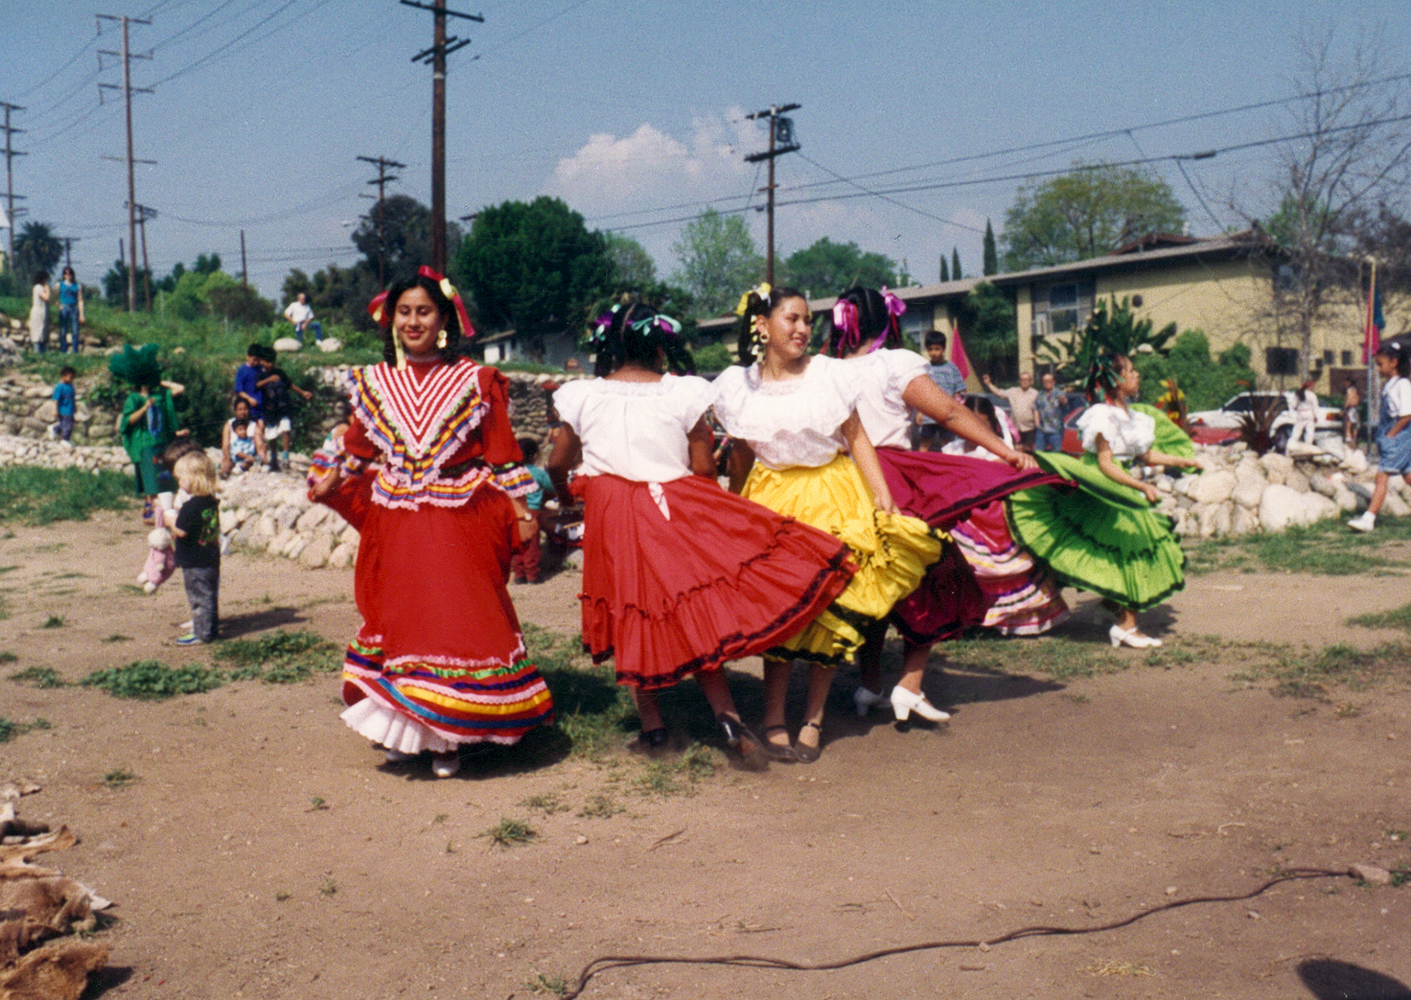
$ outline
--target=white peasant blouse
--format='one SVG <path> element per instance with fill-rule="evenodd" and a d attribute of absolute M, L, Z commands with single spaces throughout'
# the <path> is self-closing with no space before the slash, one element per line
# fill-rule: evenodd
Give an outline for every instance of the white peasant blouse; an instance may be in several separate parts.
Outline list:
<path fill-rule="evenodd" d="M 715 387 L 703 377 L 665 374 L 659 382 L 634 382 L 600 379 L 567 382 L 553 394 L 553 404 L 561 419 L 573 430 L 583 445 L 583 474 L 610 474 L 638 482 L 670 482 L 690 475 L 688 435 L 714 401 Z"/>
<path fill-rule="evenodd" d="M 866 383 L 853 364 L 823 355 L 813 356 L 801 377 L 784 381 L 765 381 L 760 378 L 758 362 L 748 368 L 733 366 L 716 377 L 715 415 L 727 433 L 748 443 L 763 466 L 778 470 L 794 467 L 820 467 L 832 461 L 845 447 L 840 428 L 858 405 Z"/>

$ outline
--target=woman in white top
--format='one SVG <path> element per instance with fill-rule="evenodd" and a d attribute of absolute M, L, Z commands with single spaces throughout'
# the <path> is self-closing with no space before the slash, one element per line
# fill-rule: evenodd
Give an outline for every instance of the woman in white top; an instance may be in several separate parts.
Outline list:
<path fill-rule="evenodd" d="M 1137 459 L 1148 465 L 1196 467 L 1196 460 L 1153 451 L 1157 428 L 1153 417 L 1132 407 L 1140 388 L 1140 375 L 1125 355 L 1100 355 L 1093 364 L 1084 387 L 1094 402 L 1078 421 L 1086 454 L 1080 460 L 1055 451 L 1037 454 L 1038 464 L 1071 480 L 1078 490 L 1040 487 L 1015 494 L 1006 501 L 1011 529 L 1017 541 L 1051 568 L 1067 584 L 1100 594 L 1118 618 L 1108 634 L 1113 646 L 1158 647 L 1162 642 L 1139 632 L 1136 613 L 1159 604 L 1184 585 L 1185 555 L 1171 531 L 1171 519 L 1151 509 L 1160 496 L 1154 486 L 1132 476 L 1122 463 Z"/>
<path fill-rule="evenodd" d="M 868 624 L 884 620 L 896 602 L 913 591 L 941 553 L 941 541 L 922 520 L 900 515 L 856 409 L 863 387 L 851 364 L 824 356 L 810 356 L 811 318 L 806 300 L 794 289 L 761 287 L 746 294 L 739 309 L 743 322 L 739 343 L 741 363 L 718 376 L 715 415 L 734 442 L 730 457 L 731 488 L 772 509 L 818 527 L 848 543 L 859 569 L 845 592 L 805 630 L 766 657 L 765 738 L 782 752 L 787 740 L 784 713 L 791 659 L 804 659 L 813 663 L 803 724 L 794 753 L 806 763 L 819 757 L 824 708 L 834 666 L 854 663 Z"/>
<path fill-rule="evenodd" d="M 724 491 L 715 479 L 711 432 L 703 417 L 716 396 L 712 384 L 692 375 L 661 374 L 664 362 L 689 372 L 691 359 L 678 342 L 679 324 L 643 304 L 618 305 L 598 319 L 590 341 L 600 379 L 569 382 L 554 393 L 553 404 L 565 426 L 547 466 L 561 497 L 570 496 L 569 471 L 582 463 L 571 490 L 586 499 L 581 633 L 596 662 L 613 656 L 618 683 L 632 687 L 642 725 L 641 747 L 649 751 L 666 745 L 669 736 L 658 705 L 657 693 L 694 673 L 730 746 L 746 766 L 761 766 L 766 749 L 741 723 L 725 677 L 725 661 L 760 654 L 802 629 L 844 589 L 851 574 L 848 548 L 833 537 Z"/>
<path fill-rule="evenodd" d="M 48 271 L 40 270 L 34 274 L 32 286 L 32 301 L 29 319 L 30 336 L 32 348 L 36 353 L 42 353 L 46 346 L 47 309 L 51 296 L 51 292 L 48 282 Z"/>
<path fill-rule="evenodd" d="M 1008 446 L 980 419 L 932 381 L 925 358 L 904 348 L 898 321 L 906 305 L 888 291 L 855 287 L 839 296 L 832 311 L 828 353 L 848 360 L 864 390 L 858 402 L 858 414 L 899 508 L 936 528 L 951 529 L 977 507 L 996 502 L 1021 488 L 1062 481 L 1038 470 L 1033 458 Z M 944 721 L 949 715 L 931 705 L 921 688 L 932 644 L 984 623 L 989 601 L 958 546 L 948 541 L 941 561 L 931 569 L 919 588 L 895 606 L 889 620 L 903 636 L 905 651 L 901 678 L 888 697 L 881 693 L 881 655 L 886 622 L 874 627 L 859 657 L 861 684 L 853 695 L 860 715 L 877 704 L 890 704 L 898 721 L 905 721 L 912 712 L 929 721 Z M 1002 458 L 1006 464 L 909 449 L 912 410 L 920 411 L 961 440 L 983 445 Z"/>

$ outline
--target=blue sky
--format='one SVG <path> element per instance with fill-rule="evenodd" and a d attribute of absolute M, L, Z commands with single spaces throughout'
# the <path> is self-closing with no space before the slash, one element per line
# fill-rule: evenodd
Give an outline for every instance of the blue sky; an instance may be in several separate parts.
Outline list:
<path fill-rule="evenodd" d="M 802 153 L 780 158 L 777 230 L 780 256 L 827 235 L 906 262 L 917 280 L 935 281 L 938 256 L 957 246 L 967 271 L 977 271 L 985 219 L 1000 223 L 1025 173 L 1063 169 L 1073 162 L 1168 156 L 1291 133 L 1295 104 L 1152 128 L 1149 123 L 1292 96 L 1300 76 L 1300 36 L 1332 33 L 1339 61 L 1384 43 L 1379 70 L 1386 76 L 1408 68 L 1389 41 L 1411 38 L 1411 3 L 1387 2 L 1348 7 L 1313 0 L 1093 2 L 742 2 L 652 3 L 627 0 L 451 0 L 451 8 L 485 15 L 484 25 L 451 19 L 451 31 L 473 42 L 451 57 L 448 90 L 448 214 L 453 218 L 505 200 L 560 195 L 595 228 L 619 228 L 645 245 L 668 275 L 681 223 L 704 203 L 738 209 L 764 181 L 742 157 L 764 145 L 764 135 L 743 113 L 791 101 Z M 382 156 L 408 164 L 394 190 L 429 202 L 431 77 L 411 56 L 431 44 L 431 15 L 391 0 L 145 0 L 92 7 L 63 0 L 8 3 L 0 43 L 0 99 L 26 107 L 15 115 L 15 188 L 33 218 L 75 238 L 74 262 L 82 281 L 97 283 L 126 235 L 126 168 L 103 158 L 124 153 L 122 105 L 111 90 L 99 104 L 98 82 L 121 83 L 120 65 L 96 51 L 121 47 L 112 21 L 96 36 L 94 11 L 151 19 L 132 29 L 132 49 L 155 57 L 133 62 L 134 84 L 155 90 L 134 98 L 135 155 L 159 162 L 138 168 L 136 199 L 161 213 L 146 229 L 154 272 L 214 250 L 238 273 L 240 229 L 246 232 L 252 282 L 274 299 L 288 270 L 355 262 L 348 228 L 367 207 L 373 170 L 356 156 Z M 1266 209 L 1276 149 L 1264 147 L 1186 165 L 1209 212 L 1171 162 L 1154 165 L 1187 206 L 1194 233 L 1241 222 L 1230 201 Z M 745 214 L 762 247 L 764 216 Z M 883 199 L 864 189 L 914 187 Z M 1109 138 L 1064 141 L 1111 130 Z"/>

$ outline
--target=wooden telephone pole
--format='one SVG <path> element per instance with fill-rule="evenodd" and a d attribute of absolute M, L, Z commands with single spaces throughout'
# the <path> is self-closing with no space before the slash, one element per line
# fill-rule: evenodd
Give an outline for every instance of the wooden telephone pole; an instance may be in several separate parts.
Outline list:
<path fill-rule="evenodd" d="M 126 159 L 128 174 L 128 242 L 131 259 L 128 271 L 128 312 L 136 312 L 137 235 L 138 211 L 135 195 L 135 163 L 153 164 L 157 161 L 134 159 L 132 120 L 132 96 L 133 92 L 152 93 L 151 88 L 134 88 L 131 83 L 130 63 L 132 58 L 153 59 L 152 54 L 132 54 L 129 45 L 129 24 L 150 25 L 151 21 L 121 16 L 98 14 L 100 33 L 102 20 L 121 21 L 122 51 L 99 50 L 101 69 L 101 55 L 108 55 L 121 58 L 123 69 L 123 85 L 99 83 L 101 100 L 102 89 L 122 89 L 124 93 L 126 116 Z M 105 159 L 118 160 L 122 158 L 104 156 Z"/>
<path fill-rule="evenodd" d="M 446 17 L 452 16 L 483 23 L 483 16 L 467 14 L 446 9 L 445 0 L 436 0 L 431 4 L 410 0 L 399 0 L 403 4 L 432 12 L 434 19 L 433 46 L 417 54 L 411 61 L 429 63 L 433 66 L 433 123 L 430 239 L 431 267 L 442 274 L 446 274 L 445 147 L 445 96 L 446 56 L 470 44 L 470 39 L 446 35 Z"/>
<path fill-rule="evenodd" d="M 367 181 L 368 184 L 377 186 L 378 190 L 374 212 L 378 244 L 378 288 L 386 288 L 383 222 L 383 203 L 385 199 L 385 188 L 387 184 L 398 181 L 399 177 L 388 174 L 389 169 L 405 169 L 407 165 L 382 157 L 356 156 L 357 160 L 366 162 L 377 166 L 379 173 L 377 178 Z M 370 198 L 374 196 L 364 194 L 359 197 Z M 441 273 L 446 273 L 442 268 L 436 268 Z"/>
<path fill-rule="evenodd" d="M 781 106 L 772 105 L 767 109 L 747 115 L 747 119 L 754 120 L 769 118 L 769 146 L 767 151 L 746 156 L 746 162 L 753 163 L 768 160 L 768 182 L 763 191 L 767 192 L 767 258 L 766 281 L 772 286 L 775 280 L 775 248 L 774 225 L 775 189 L 775 159 L 779 156 L 800 149 L 800 145 L 794 141 L 792 119 L 782 117 L 784 113 L 798 109 L 802 106 L 795 103 Z"/>

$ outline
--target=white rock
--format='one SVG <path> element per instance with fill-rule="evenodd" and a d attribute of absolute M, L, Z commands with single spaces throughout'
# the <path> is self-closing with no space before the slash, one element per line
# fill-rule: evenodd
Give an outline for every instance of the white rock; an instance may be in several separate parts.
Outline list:
<path fill-rule="evenodd" d="M 360 541 L 360 534 L 355 527 L 350 525 L 339 535 L 340 541 L 344 544 L 351 544 L 356 548 Z"/>
<path fill-rule="evenodd" d="M 1219 504 L 1229 500 L 1237 484 L 1236 476 L 1232 471 L 1220 469 L 1212 471 L 1193 477 L 1194 481 L 1187 491 L 1189 496 L 1198 503 L 1209 504 Z"/>
<path fill-rule="evenodd" d="M 328 507 L 318 504 L 304 511 L 298 518 L 295 524 L 296 530 L 303 532 L 309 532 L 323 524 L 332 512 Z"/>
<path fill-rule="evenodd" d="M 281 353 L 297 353 L 302 349 L 302 345 L 296 338 L 290 337 L 283 337 L 275 340 L 272 346 L 275 351 Z"/>
<path fill-rule="evenodd" d="M 1331 434 L 1316 436 L 1316 442 L 1323 451 L 1339 461 L 1345 459 L 1348 450 L 1344 441 L 1338 436 Z"/>
<path fill-rule="evenodd" d="M 297 538 L 292 529 L 283 529 L 271 539 L 267 546 L 267 551 L 273 555 L 283 555 L 287 549 Z"/>
<path fill-rule="evenodd" d="M 302 550 L 298 557 L 301 564 L 311 568 L 318 568 L 324 566 L 334 549 L 334 542 L 331 535 L 321 532 Z"/>
<path fill-rule="evenodd" d="M 1308 484 L 1311 490 L 1325 497 L 1335 498 L 1337 486 L 1331 478 L 1323 474 L 1314 472 L 1307 476 Z"/>
<path fill-rule="evenodd" d="M 281 531 L 293 528 L 302 512 L 299 508 L 291 504 L 284 504 L 274 511 L 274 519 L 276 524 Z"/>
<path fill-rule="evenodd" d="M 1306 523 L 1314 523 L 1320 520 L 1337 517 L 1341 512 L 1339 507 L 1332 499 L 1315 492 L 1310 492 L 1302 495 L 1306 514 Z"/>
<path fill-rule="evenodd" d="M 219 512 L 220 526 L 220 530 L 223 535 L 233 532 L 239 525 L 238 519 L 235 516 L 235 512 L 228 510 L 223 510 Z"/>
<path fill-rule="evenodd" d="M 1235 488 L 1232 494 L 1233 501 L 1239 506 L 1253 510 L 1257 509 L 1262 498 L 1265 489 L 1268 484 L 1262 477 L 1258 476 L 1241 481 Z"/>
<path fill-rule="evenodd" d="M 1235 537 L 1254 533 L 1260 531 L 1260 526 L 1257 515 L 1254 510 L 1240 505 L 1236 505 L 1231 519 L 1230 534 Z"/>
<path fill-rule="evenodd" d="M 1318 446 L 1301 441 L 1290 441 L 1286 447 L 1286 455 L 1291 459 L 1306 459 L 1319 455 L 1323 451 Z"/>
<path fill-rule="evenodd" d="M 1307 475 L 1295 467 L 1287 473 L 1285 484 L 1290 487 L 1301 493 L 1305 493 L 1309 491 L 1310 485 Z"/>
<path fill-rule="evenodd" d="M 1208 538 L 1226 535 L 1230 534 L 1233 504 L 1228 501 L 1221 503 L 1208 505 L 1201 509 L 1198 522 L 1198 530 L 1200 538 Z"/>
<path fill-rule="evenodd" d="M 1366 454 L 1359 449 L 1351 449 L 1346 452 L 1343 464 L 1353 475 L 1358 475 L 1367 471 L 1368 467 L 1368 462 Z"/>
<path fill-rule="evenodd" d="M 333 353 L 342 350 L 343 346 L 342 342 L 338 338 L 330 336 L 316 342 L 318 349 L 324 353 Z"/>
<path fill-rule="evenodd" d="M 1381 513 L 1399 518 L 1411 516 L 1411 504 L 1394 492 L 1388 489 Z"/>
<path fill-rule="evenodd" d="M 356 554 L 356 546 L 345 542 L 338 545 L 329 556 L 327 562 L 328 567 L 336 569 L 344 569 L 351 565 Z"/>
<path fill-rule="evenodd" d="M 1343 484 L 1337 484 L 1332 498 L 1341 510 L 1345 512 L 1355 512 L 1359 505 L 1356 495 Z"/>
<path fill-rule="evenodd" d="M 249 534 L 251 546 L 267 546 L 278 533 L 278 528 L 273 518 L 268 514 L 262 514 Z"/>
<path fill-rule="evenodd" d="M 1281 483 L 1271 483 L 1264 491 L 1259 507 L 1259 522 L 1266 531 L 1284 531 L 1289 525 L 1301 523 L 1305 514 L 1301 495 Z"/>
<path fill-rule="evenodd" d="M 1293 470 L 1293 460 L 1276 452 L 1269 452 L 1259 458 L 1259 462 L 1264 470 L 1270 483 L 1282 484 L 1286 481 L 1288 473 Z"/>

